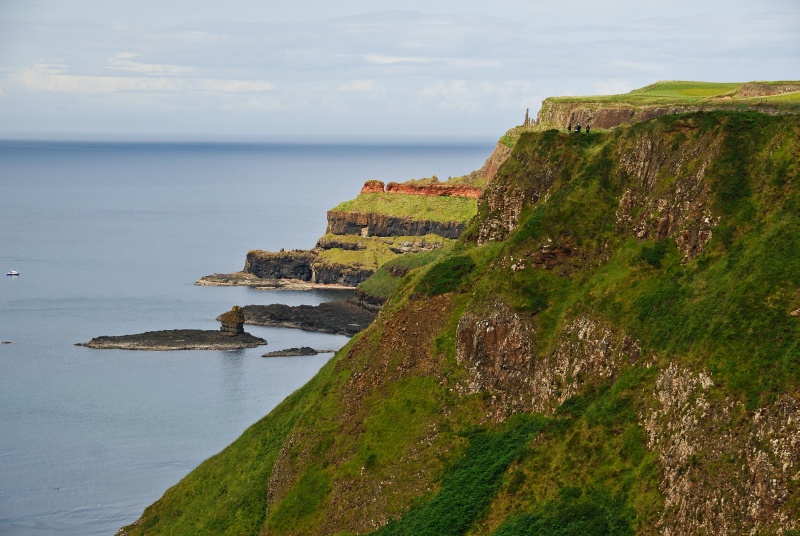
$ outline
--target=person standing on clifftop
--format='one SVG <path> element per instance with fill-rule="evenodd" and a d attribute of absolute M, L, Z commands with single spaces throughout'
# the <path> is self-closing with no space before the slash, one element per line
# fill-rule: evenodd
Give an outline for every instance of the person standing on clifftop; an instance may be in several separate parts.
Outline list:
<path fill-rule="evenodd" d="M 590 130 L 590 125 L 587 125 L 586 128 L 586 134 L 589 134 Z"/>
<path fill-rule="evenodd" d="M 567 129 L 568 133 L 572 132 L 572 127 L 571 123 L 569 123 Z"/>
<path fill-rule="evenodd" d="M 576 126 L 575 131 L 576 133 L 580 134 L 581 130 L 581 126 L 579 122 Z"/>

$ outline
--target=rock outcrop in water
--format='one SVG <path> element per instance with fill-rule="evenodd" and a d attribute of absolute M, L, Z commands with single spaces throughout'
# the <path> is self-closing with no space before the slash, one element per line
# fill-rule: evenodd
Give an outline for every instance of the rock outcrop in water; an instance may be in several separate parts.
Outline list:
<path fill-rule="evenodd" d="M 219 331 L 188 329 L 153 331 L 130 335 L 97 337 L 86 343 L 81 343 L 77 345 L 98 349 L 112 349 L 158 351 L 183 350 L 232 350 L 255 347 L 268 344 L 265 339 L 257 337 L 245 332 L 234 334 Z"/>
<path fill-rule="evenodd" d="M 233 306 L 231 310 L 217 318 L 221 323 L 220 331 L 226 334 L 237 335 L 244 333 L 244 325 L 245 317 L 241 306 Z"/>
<path fill-rule="evenodd" d="M 268 344 L 265 339 L 257 337 L 245 332 L 243 326 L 245 318 L 242 307 L 234 305 L 231 310 L 221 315 L 217 319 L 222 323 L 219 331 L 189 329 L 181 329 L 153 331 L 130 335 L 97 337 L 86 343 L 81 343 L 77 345 L 98 349 L 116 349 L 157 351 L 180 350 L 231 350 L 255 347 Z"/>
<path fill-rule="evenodd" d="M 375 313 L 364 308 L 353 302 L 343 301 L 341 302 L 325 302 L 315 306 L 306 305 L 292 306 L 281 304 L 259 305 L 248 305 L 242 308 L 244 322 L 248 324 L 275 327 L 280 327 L 351 336 L 366 328 L 376 317 Z"/>

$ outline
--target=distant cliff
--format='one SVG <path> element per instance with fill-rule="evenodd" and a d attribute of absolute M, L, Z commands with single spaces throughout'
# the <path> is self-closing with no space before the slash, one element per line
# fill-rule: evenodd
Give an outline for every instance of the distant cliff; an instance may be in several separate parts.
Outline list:
<path fill-rule="evenodd" d="M 455 221 L 441 222 L 422 219 L 416 219 L 412 216 L 399 217 L 376 213 L 333 211 L 327 213 L 328 222 L 327 233 L 338 235 L 385 236 L 419 236 L 434 234 L 451 239 L 458 238 L 463 230 L 466 222 L 462 221 Z"/>
<path fill-rule="evenodd" d="M 745 84 L 684 82 L 659 82 L 623 95 L 588 97 L 553 97 L 545 100 L 537 116 L 536 127 L 540 129 L 553 128 L 562 129 L 579 124 L 605 129 L 632 124 L 668 115 L 718 110 L 741 111 L 757 111 L 764 114 L 775 115 L 800 112 L 800 82 L 753 82 Z"/>

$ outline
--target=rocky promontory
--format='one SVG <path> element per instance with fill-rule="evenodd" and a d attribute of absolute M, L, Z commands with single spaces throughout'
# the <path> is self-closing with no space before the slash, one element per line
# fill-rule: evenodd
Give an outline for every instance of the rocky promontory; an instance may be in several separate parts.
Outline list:
<path fill-rule="evenodd" d="M 130 335 L 97 337 L 85 343 L 76 344 L 90 348 L 105 349 L 145 350 L 154 351 L 185 350 L 232 350 L 255 347 L 268 344 L 266 340 L 244 332 L 243 326 L 245 318 L 242 307 L 234 306 L 231 310 L 217 317 L 221 324 L 220 331 L 210 330 L 180 329 L 153 331 Z"/>

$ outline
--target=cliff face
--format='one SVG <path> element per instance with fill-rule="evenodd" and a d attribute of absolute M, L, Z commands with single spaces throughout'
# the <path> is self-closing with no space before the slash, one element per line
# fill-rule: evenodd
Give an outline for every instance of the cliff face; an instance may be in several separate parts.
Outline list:
<path fill-rule="evenodd" d="M 148 510 L 131 533 L 173 529 L 180 520 L 193 520 L 185 527 L 213 526 L 219 534 L 492 534 L 784 534 L 800 528 L 800 294 L 800 118 L 747 113 L 702 113 L 654 120 L 608 133 L 576 136 L 554 131 L 524 133 L 480 200 L 479 212 L 451 253 L 428 265 L 399 266 L 402 281 L 373 324 L 333 358 L 314 380 L 210 462 L 205 463 Z"/>
<path fill-rule="evenodd" d="M 482 191 L 479 187 L 462 184 L 439 183 L 423 184 L 390 182 L 386 185 L 382 181 L 370 180 L 365 183 L 359 194 L 381 193 L 386 192 L 407 195 L 416 195 L 434 197 L 446 196 L 463 197 L 477 199 Z"/>
<path fill-rule="evenodd" d="M 420 195 L 436 197 L 441 196 L 445 196 L 464 197 L 476 199 L 480 196 L 482 189 L 474 186 L 443 183 L 434 185 L 418 185 L 410 184 L 389 182 L 386 187 L 386 192 L 409 195 Z"/>
<path fill-rule="evenodd" d="M 330 210 L 327 215 L 328 222 L 326 233 L 312 250 L 275 253 L 257 250 L 248 253 L 243 271 L 248 280 L 237 274 L 208 276 L 205 280 L 242 282 L 251 285 L 259 284 L 251 276 L 272 281 L 286 279 L 326 285 L 331 284 L 355 287 L 371 276 L 382 264 L 398 255 L 424 252 L 441 247 L 460 236 L 467 221 L 474 213 L 480 188 L 463 184 L 440 183 L 435 178 L 401 184 L 371 180 L 366 182 L 358 198 L 342 204 L 337 208 L 350 205 L 353 210 Z"/>
<path fill-rule="evenodd" d="M 376 266 L 363 266 L 352 263 L 325 262 L 325 259 L 320 257 L 321 249 L 313 250 L 299 250 L 287 252 L 270 252 L 259 250 L 248 251 L 243 271 L 263 279 L 270 280 L 288 279 L 320 284 L 355 287 L 374 273 Z"/>
<path fill-rule="evenodd" d="M 295 279 L 303 281 L 311 281 L 313 274 L 312 264 L 316 256 L 313 252 L 304 250 L 273 252 L 268 252 L 261 250 L 252 250 L 247 254 L 243 271 L 264 279 Z"/>
<path fill-rule="evenodd" d="M 327 215 L 328 223 L 327 233 L 338 235 L 344 235 L 377 236 L 381 237 L 392 236 L 420 236 L 433 234 L 452 239 L 458 238 L 465 227 L 465 222 L 441 222 L 417 219 L 410 217 L 398 217 L 375 213 L 349 212 L 329 211 Z"/>

